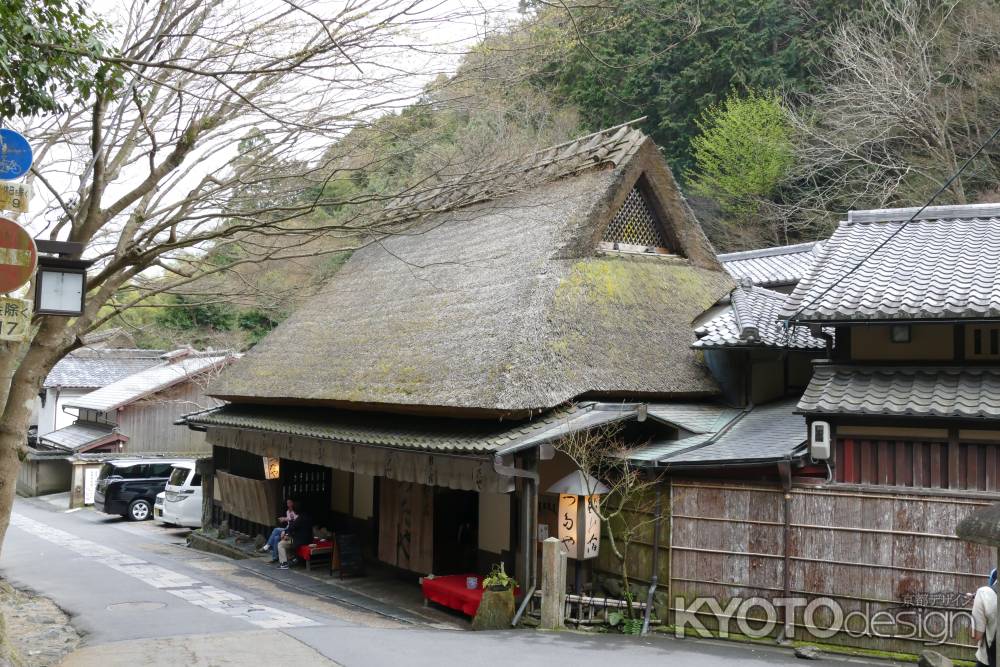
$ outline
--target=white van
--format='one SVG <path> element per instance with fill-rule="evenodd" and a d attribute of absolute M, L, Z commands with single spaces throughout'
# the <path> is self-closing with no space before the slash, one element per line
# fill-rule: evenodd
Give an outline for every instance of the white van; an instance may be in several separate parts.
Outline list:
<path fill-rule="evenodd" d="M 162 523 L 195 528 L 201 527 L 202 513 L 202 497 L 201 476 L 195 471 L 195 462 L 175 463 L 163 493 L 157 497 L 154 512 L 155 520 Z"/>

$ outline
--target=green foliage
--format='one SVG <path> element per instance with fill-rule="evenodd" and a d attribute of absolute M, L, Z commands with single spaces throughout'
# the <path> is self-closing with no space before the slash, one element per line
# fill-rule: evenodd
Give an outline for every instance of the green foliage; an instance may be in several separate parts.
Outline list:
<path fill-rule="evenodd" d="M 643 618 L 633 618 L 631 619 L 625 619 L 622 623 L 622 630 L 623 634 L 637 636 L 641 635 L 643 623 Z"/>
<path fill-rule="evenodd" d="M 186 342 L 200 347 L 219 343 L 218 334 L 231 333 L 235 335 L 222 343 L 227 346 L 232 345 L 243 348 L 255 345 L 280 323 L 280 317 L 259 308 L 253 308 L 242 310 L 231 304 L 206 302 L 177 295 L 167 295 L 165 304 L 157 309 L 154 320 L 157 325 L 173 332 L 173 338 L 184 338 Z"/>
<path fill-rule="evenodd" d="M 213 331 L 232 331 L 238 318 L 234 308 L 228 304 L 210 303 L 198 303 L 181 296 L 171 296 L 172 303 L 158 314 L 156 318 L 157 323 L 165 327 L 177 330 L 184 330 L 205 329 Z"/>
<path fill-rule="evenodd" d="M 687 176 L 693 192 L 716 199 L 729 212 L 743 214 L 754 212 L 759 200 L 773 196 L 794 161 L 790 126 L 779 96 L 775 92 L 763 93 L 751 91 L 745 96 L 731 95 L 723 104 L 710 106 L 696 123 L 702 133 L 692 139 L 692 154 L 695 167 Z"/>
<path fill-rule="evenodd" d="M 617 611 L 613 611 L 608 614 L 608 624 L 612 627 L 619 628 L 623 634 L 639 636 L 642 632 L 643 620 L 641 617 L 631 618 L 627 617 L 623 612 Z"/>
<path fill-rule="evenodd" d="M 588 128 L 595 130 L 641 116 L 648 116 L 643 128 L 652 136 L 678 174 L 691 169 L 690 142 L 698 133 L 697 120 L 705 108 L 721 102 L 732 90 L 779 90 L 789 95 L 812 92 L 817 82 L 813 71 L 822 64 L 830 44 L 829 30 L 843 17 L 861 13 L 861 0 L 819 0 L 805 4 L 792 0 L 725 0 L 697 3 L 686 0 L 624 0 L 609 11 L 606 6 L 586 4 L 573 11 L 574 23 L 562 18 L 563 28 L 571 45 L 567 55 L 546 64 L 537 80 L 554 91 L 557 102 L 578 107 Z M 565 15 L 565 9 L 553 8 L 540 11 Z"/>
<path fill-rule="evenodd" d="M 238 314 L 237 319 L 237 327 L 246 333 L 249 344 L 254 345 L 266 336 L 270 331 L 276 327 L 279 322 L 276 318 L 269 314 L 257 309 L 252 309 Z"/>
<path fill-rule="evenodd" d="M 502 562 L 493 565 L 489 574 L 483 578 L 483 588 L 500 587 L 509 589 L 513 589 L 517 586 L 517 582 L 505 572 L 504 564 Z"/>
<path fill-rule="evenodd" d="M 106 66 L 98 67 L 93 57 L 102 53 L 102 25 L 88 17 L 83 3 L 70 0 L 4 0 L 0 5 L 0 118 L 31 115 L 41 112 L 52 112 L 61 108 L 60 97 L 65 94 L 89 97 L 98 85 L 113 85 L 116 74 Z"/>

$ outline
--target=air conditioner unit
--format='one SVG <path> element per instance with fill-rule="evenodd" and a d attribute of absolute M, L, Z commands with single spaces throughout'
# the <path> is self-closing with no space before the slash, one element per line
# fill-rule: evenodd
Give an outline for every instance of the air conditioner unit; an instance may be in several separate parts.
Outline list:
<path fill-rule="evenodd" d="M 817 460 L 828 460 L 831 456 L 831 432 L 830 423 L 823 421 L 813 421 L 810 425 L 810 454 L 812 459 Z"/>

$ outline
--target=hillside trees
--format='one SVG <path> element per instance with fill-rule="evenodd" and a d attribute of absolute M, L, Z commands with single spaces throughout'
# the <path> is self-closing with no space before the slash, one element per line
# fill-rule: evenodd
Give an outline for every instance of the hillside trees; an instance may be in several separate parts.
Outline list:
<path fill-rule="evenodd" d="M 577 105 L 589 130 L 645 115 L 647 120 L 643 127 L 657 142 L 676 173 L 682 174 L 693 166 L 689 143 L 699 132 L 696 121 L 709 106 L 720 103 L 734 90 L 775 90 L 792 96 L 817 90 L 816 71 L 823 67 L 833 39 L 832 28 L 845 18 L 865 16 L 865 4 L 859 0 L 824 0 L 806 3 L 795 0 L 726 0 L 708 3 L 683 0 L 624 0 L 614 3 L 583 3 L 566 13 L 550 2 L 535 2 L 540 16 L 562 28 L 568 47 L 538 68 L 537 81 L 555 92 L 557 102 Z"/>
<path fill-rule="evenodd" d="M 81 243 L 92 260 L 85 313 L 76 319 L 39 315 L 28 343 L 4 343 L 0 352 L 0 473 L 0 539 L 5 533 L 32 403 L 47 373 L 58 359 L 81 344 L 81 337 L 127 310 L 141 308 L 166 294 L 182 295 L 190 288 L 221 302 L 257 289 L 253 275 L 239 270 L 281 261 L 283 268 L 315 255 L 328 255 L 413 225 L 422 211 L 412 206 L 378 218 L 371 213 L 397 192 L 390 188 L 327 196 L 327 184 L 352 181 L 352 174 L 372 166 L 372 158 L 341 138 L 414 98 L 413 81 L 427 81 L 441 65 L 436 59 L 457 37 L 432 31 L 443 22 L 463 23 L 443 5 L 412 0 L 273 3 L 243 3 L 236 0 L 134 1 L 118 16 L 90 98 L 73 102 L 62 112 L 22 126 L 37 150 L 33 174 L 40 210 L 27 222 L 36 236 Z M 341 207 L 351 212 L 335 219 L 313 215 L 324 207 Z M 83 46 L 66 51 L 82 58 L 90 53 Z M 213 278 L 228 273 L 238 278 L 212 284 Z M 419 195 L 423 186 L 418 182 L 407 189 Z"/>
<path fill-rule="evenodd" d="M 834 33 L 838 48 L 830 52 L 830 64 L 815 93 L 807 97 L 791 116 L 796 135 L 796 160 L 782 207 L 786 216 L 804 219 L 855 208 L 922 205 L 996 127 L 1000 112 L 1000 22 L 995 3 L 988 0 L 879 0 L 874 7 L 876 19 L 841 24 Z M 936 203 L 966 203 L 996 196 L 998 145 L 990 147 Z"/>
<path fill-rule="evenodd" d="M 744 96 L 734 93 L 723 104 L 710 106 L 696 123 L 702 133 L 692 139 L 692 155 L 695 166 L 687 175 L 690 191 L 716 199 L 728 215 L 728 223 L 724 229 L 744 244 L 759 245 L 788 243 L 787 233 L 775 226 L 766 224 L 767 217 L 763 210 L 785 180 L 794 160 L 790 122 L 780 97 L 775 92 L 761 93 L 752 90 Z"/>

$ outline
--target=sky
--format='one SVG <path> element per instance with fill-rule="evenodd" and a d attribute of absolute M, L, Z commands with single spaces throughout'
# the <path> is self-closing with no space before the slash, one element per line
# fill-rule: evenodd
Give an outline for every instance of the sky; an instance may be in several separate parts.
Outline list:
<path fill-rule="evenodd" d="M 324 132 L 301 132 L 293 151 L 297 159 L 313 160 L 354 122 L 397 111 L 416 100 L 423 88 L 438 75 L 452 73 L 465 53 L 492 31 L 517 18 L 517 0 L 408 0 L 403 20 L 407 25 L 389 40 L 373 37 L 370 47 L 353 55 L 358 65 L 316 71 L 284 89 L 284 99 L 274 101 L 272 118 L 233 117 L 229 122 L 233 134 L 210 145 L 183 167 L 185 175 L 174 179 L 167 192 L 158 193 L 165 205 L 183 198 L 198 181 L 222 168 L 236 155 L 236 137 L 244 135 L 255 124 L 266 132 L 272 131 L 304 108 L 311 104 L 322 108 L 329 117 L 342 117 L 348 122 L 330 125 Z M 81 196 L 80 174 L 90 174 L 89 113 L 84 112 L 73 122 L 81 131 L 68 141 L 66 132 L 55 131 L 66 118 L 46 118 L 23 128 L 36 146 L 36 167 L 47 184 L 35 178 L 31 210 L 17 220 L 35 235 L 48 235 L 63 212 L 58 201 L 71 202 Z M 331 17 L 324 26 L 335 26 L 352 12 L 369 12 L 356 26 L 367 20 L 389 20 L 404 4 L 398 0 L 301 0 L 294 6 L 307 8 L 310 17 Z M 253 2 L 222 0 L 229 8 L 218 28 L 232 37 L 231 28 L 240 21 L 251 22 L 267 17 L 274 20 L 267 27 L 280 25 L 282 12 L 291 11 L 292 0 L 258 0 Z M 136 14 L 129 14 L 128 6 L 140 7 L 143 21 L 149 21 L 157 7 L 175 0 L 156 2 L 96 0 L 92 10 L 110 23 L 117 34 L 128 33 Z M 121 96 L 110 104 L 104 123 L 106 132 L 119 125 L 122 129 L 117 141 L 127 141 L 127 131 L 138 118 L 128 93 L 148 94 L 148 87 L 126 85 Z M 103 206 L 138 185 L 149 171 L 141 150 L 108 189 Z M 195 92 L 177 109 L 175 123 L 165 122 L 155 131 L 161 143 L 167 144 L 183 124 L 184 117 L 200 104 Z M 242 46 L 244 54 L 265 48 L 262 41 Z M 179 78 L 175 84 L 186 91 L 196 85 Z M 281 39 L 294 41 L 297 36 L 282 32 Z M 106 143 L 116 140 L 109 134 Z M 311 19 L 305 19 L 305 31 Z"/>

